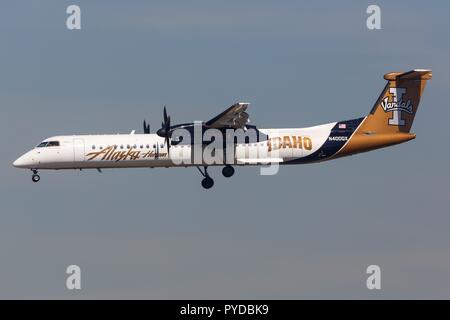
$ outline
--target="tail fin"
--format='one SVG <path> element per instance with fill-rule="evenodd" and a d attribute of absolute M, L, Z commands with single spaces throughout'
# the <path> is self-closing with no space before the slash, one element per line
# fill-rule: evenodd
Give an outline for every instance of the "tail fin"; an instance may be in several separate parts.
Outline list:
<path fill-rule="evenodd" d="M 383 133 L 409 133 L 417 110 L 419 105 L 421 96 L 426 84 L 427 80 L 431 79 L 432 75 L 431 70 L 416 69 L 405 73 L 397 72 L 388 73 L 383 77 L 389 81 L 369 114 L 359 130 L 364 132 Z"/>
<path fill-rule="evenodd" d="M 334 157 L 339 157 L 372 150 L 408 141 L 415 138 L 415 134 L 409 133 L 418 108 L 421 96 L 427 82 L 432 76 L 431 70 L 425 70 L 417 69 L 405 73 L 397 72 L 388 73 L 384 77 L 388 82 L 371 111 L 369 115 L 365 117 L 350 138 Z"/>

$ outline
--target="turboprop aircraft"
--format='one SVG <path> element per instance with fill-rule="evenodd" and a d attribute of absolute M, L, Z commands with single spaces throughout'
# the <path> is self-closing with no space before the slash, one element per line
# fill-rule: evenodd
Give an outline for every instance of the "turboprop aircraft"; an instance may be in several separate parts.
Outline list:
<path fill-rule="evenodd" d="M 369 114 L 363 117 L 304 128 L 261 129 L 249 124 L 248 103 L 236 103 L 220 114 L 208 121 L 171 125 L 171 119 L 164 106 L 162 127 L 154 134 L 150 133 L 150 128 L 144 119 L 144 134 L 135 134 L 134 130 L 129 134 L 95 135 L 70 135 L 54 136 L 46 139 L 13 162 L 14 167 L 31 169 L 33 182 L 39 182 L 38 170 L 51 169 L 97 169 L 100 173 L 102 168 L 173 167 L 197 167 L 203 177 L 202 186 L 208 190 L 214 183 L 207 170 L 208 166 L 223 166 L 222 175 L 230 178 L 235 172 L 233 166 L 278 164 L 279 165 L 321 162 L 406 142 L 417 137 L 410 131 L 426 82 L 432 78 L 432 70 L 416 69 L 408 72 L 391 72 L 383 76 L 387 83 Z"/>

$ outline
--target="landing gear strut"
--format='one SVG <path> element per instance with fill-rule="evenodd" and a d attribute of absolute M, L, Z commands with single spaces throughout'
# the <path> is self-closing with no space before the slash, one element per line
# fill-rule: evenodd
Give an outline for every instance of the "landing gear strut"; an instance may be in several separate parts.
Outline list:
<path fill-rule="evenodd" d="M 228 178 L 232 176 L 233 176 L 234 172 L 235 172 L 234 168 L 230 165 L 226 165 L 222 170 L 222 172 L 223 176 Z"/>
<path fill-rule="evenodd" d="M 37 170 L 31 170 L 33 171 L 32 180 L 32 181 L 36 183 L 40 180 L 40 176 L 38 174 Z"/>
<path fill-rule="evenodd" d="M 204 166 L 204 173 L 197 165 L 197 168 L 204 178 L 201 182 L 203 188 L 208 189 L 209 189 L 214 185 L 214 181 L 209 175 L 207 171 L 207 166 Z"/>

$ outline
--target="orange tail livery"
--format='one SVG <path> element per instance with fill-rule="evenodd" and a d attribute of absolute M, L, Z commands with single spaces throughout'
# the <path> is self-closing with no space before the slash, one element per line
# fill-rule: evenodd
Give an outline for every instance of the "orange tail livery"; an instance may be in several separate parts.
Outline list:
<path fill-rule="evenodd" d="M 388 73 L 384 77 L 388 82 L 372 109 L 369 115 L 364 118 L 359 126 L 348 141 L 335 156 L 343 156 L 351 154 L 370 150 L 404 142 L 415 138 L 415 134 L 409 133 L 420 102 L 421 96 L 428 80 L 432 78 L 432 72 L 429 70 L 416 69 L 405 73 L 397 72 Z"/>

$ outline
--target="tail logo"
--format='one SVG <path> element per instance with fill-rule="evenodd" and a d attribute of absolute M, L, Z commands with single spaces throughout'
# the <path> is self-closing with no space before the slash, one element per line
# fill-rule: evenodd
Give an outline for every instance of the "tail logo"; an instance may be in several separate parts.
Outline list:
<path fill-rule="evenodd" d="M 385 97 L 381 102 L 381 106 L 385 112 L 392 112 L 392 118 L 389 119 L 388 124 L 398 126 L 405 126 L 405 121 L 402 117 L 402 112 L 406 112 L 412 115 L 413 111 L 413 105 L 411 102 L 411 100 L 403 101 L 403 97 L 406 93 L 406 88 L 397 88 L 393 87 L 388 89 L 393 101 L 389 101 L 389 97 Z"/>

